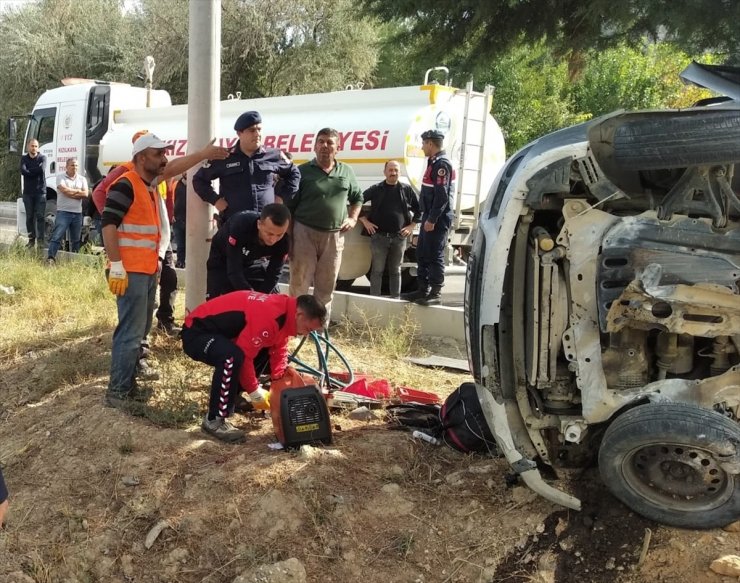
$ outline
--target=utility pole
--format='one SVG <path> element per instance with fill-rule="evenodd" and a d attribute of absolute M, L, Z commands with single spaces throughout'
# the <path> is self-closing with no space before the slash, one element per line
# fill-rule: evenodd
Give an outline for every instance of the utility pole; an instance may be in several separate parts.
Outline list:
<path fill-rule="evenodd" d="M 189 62 L 188 85 L 188 153 L 204 145 L 217 135 L 220 112 L 220 59 L 221 37 L 221 0 L 189 0 Z M 205 299 L 206 285 L 206 262 L 210 247 L 211 217 L 212 207 L 197 196 L 191 183 L 196 168 L 188 171 L 186 236 L 187 264 L 185 276 L 186 288 L 186 311 L 192 310 Z"/>

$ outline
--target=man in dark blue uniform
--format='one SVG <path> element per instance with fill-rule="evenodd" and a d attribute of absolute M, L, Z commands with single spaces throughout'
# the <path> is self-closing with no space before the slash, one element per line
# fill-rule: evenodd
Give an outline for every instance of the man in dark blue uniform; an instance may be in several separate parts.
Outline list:
<path fill-rule="evenodd" d="M 289 247 L 289 241 L 286 235 L 290 221 L 290 212 L 285 205 L 274 203 L 264 207 L 260 214 L 250 211 L 244 211 L 233 216 L 221 227 L 213 238 L 207 264 L 207 300 L 238 290 L 252 290 L 264 293 L 274 293 Z"/>
<path fill-rule="evenodd" d="M 277 149 L 264 149 L 261 144 L 262 122 L 260 114 L 255 111 L 248 111 L 239 116 L 234 125 L 239 141 L 231 150 L 230 156 L 223 160 L 215 160 L 204 166 L 193 176 L 193 186 L 197 194 L 205 201 L 215 206 L 220 214 L 221 224 L 237 213 L 246 210 L 261 211 L 264 206 L 275 202 L 275 175 L 280 177 L 278 194 L 284 202 L 288 201 L 298 189 L 300 174 L 297 167 Z M 211 182 L 216 179 L 220 180 L 219 193 L 214 192 Z"/>
<path fill-rule="evenodd" d="M 421 219 L 422 225 L 417 244 L 417 291 L 402 295 L 402 299 L 415 302 L 422 305 L 437 305 L 441 303 L 441 293 L 444 283 L 444 254 L 450 228 L 454 214 L 453 202 L 455 173 L 451 163 L 442 147 L 444 135 L 436 130 L 429 130 L 421 134 L 423 153 L 428 157 L 427 166 L 422 182 L 420 194 Z"/>

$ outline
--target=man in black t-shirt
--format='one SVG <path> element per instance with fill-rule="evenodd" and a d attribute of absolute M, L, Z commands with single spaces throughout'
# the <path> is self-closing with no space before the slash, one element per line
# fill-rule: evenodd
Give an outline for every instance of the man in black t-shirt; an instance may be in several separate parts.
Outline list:
<path fill-rule="evenodd" d="M 391 298 L 399 298 L 401 288 L 401 265 L 408 238 L 420 217 L 420 207 L 416 194 L 410 186 L 399 182 L 400 164 L 394 160 L 388 160 L 384 168 L 385 180 L 367 189 L 364 193 L 364 202 L 371 202 L 371 210 L 367 216 L 360 217 L 360 221 L 371 238 L 372 265 L 370 279 L 370 294 L 377 296 L 381 295 L 382 276 L 387 264 L 389 275 L 389 290 Z"/>
<path fill-rule="evenodd" d="M 264 293 L 274 293 L 289 247 L 289 241 L 286 235 L 290 221 L 290 213 L 285 205 L 274 203 L 265 206 L 259 214 L 252 211 L 243 211 L 233 216 L 221 227 L 213 238 L 207 265 L 207 300 L 233 291 L 244 290 L 253 290 Z"/>

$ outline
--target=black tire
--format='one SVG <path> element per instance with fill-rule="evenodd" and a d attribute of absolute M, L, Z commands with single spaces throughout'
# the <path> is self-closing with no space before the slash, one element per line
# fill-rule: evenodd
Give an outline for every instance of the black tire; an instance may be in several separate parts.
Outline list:
<path fill-rule="evenodd" d="M 335 289 L 336 291 L 347 292 L 351 291 L 352 286 L 354 283 L 355 279 L 347 279 L 343 280 L 339 278 L 336 282 Z"/>
<path fill-rule="evenodd" d="M 417 281 L 416 277 L 412 276 L 409 269 L 402 269 L 401 274 L 401 293 L 407 293 L 416 289 L 417 285 Z M 390 295 L 389 276 L 387 268 L 383 274 L 381 288 L 381 295 L 386 296 Z M 369 282 L 370 278 L 371 272 L 368 272 L 366 276 Z"/>
<path fill-rule="evenodd" d="M 691 405 L 676 403 L 652 403 L 633 408 L 618 417 L 608 428 L 604 435 L 599 452 L 599 468 L 603 480 L 613 495 L 635 512 L 657 522 L 684 528 L 714 528 L 723 526 L 740 519 L 740 476 L 727 473 L 720 464 L 724 462 L 737 464 L 737 458 L 740 454 L 740 428 L 736 422 L 716 412 Z"/>
<path fill-rule="evenodd" d="M 606 148 L 599 158 L 605 155 L 612 157 L 612 164 L 624 170 L 648 170 L 672 168 L 683 168 L 696 165 L 740 162 L 740 109 L 718 109 L 714 110 L 696 110 L 630 113 L 613 116 L 594 126 L 589 131 L 589 138 L 596 152 Z M 609 161 L 604 161 L 606 166 L 610 166 Z"/>

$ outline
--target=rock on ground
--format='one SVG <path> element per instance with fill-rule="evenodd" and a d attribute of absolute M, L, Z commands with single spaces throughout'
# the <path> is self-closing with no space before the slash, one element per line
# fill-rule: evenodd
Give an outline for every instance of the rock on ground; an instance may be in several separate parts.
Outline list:
<path fill-rule="evenodd" d="M 734 555 L 726 555 L 713 561 L 710 566 L 710 569 L 714 572 L 721 575 L 736 576 L 736 577 L 740 576 L 740 556 Z"/>
<path fill-rule="evenodd" d="M 306 571 L 302 563 L 297 558 L 292 558 L 270 565 L 262 565 L 252 570 L 246 571 L 236 578 L 232 583 L 306 583 L 307 579 Z"/>

